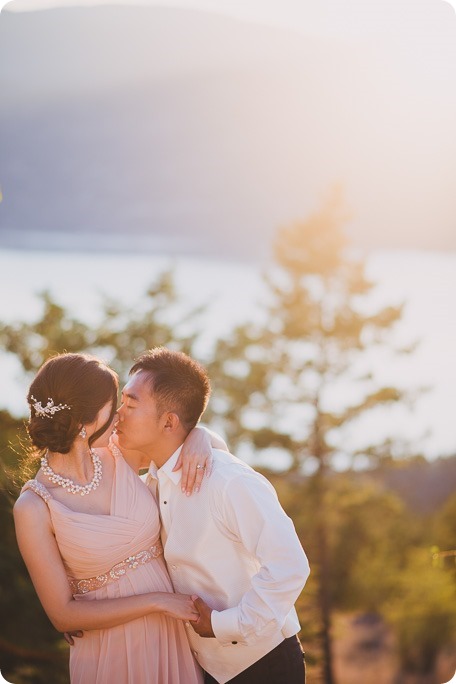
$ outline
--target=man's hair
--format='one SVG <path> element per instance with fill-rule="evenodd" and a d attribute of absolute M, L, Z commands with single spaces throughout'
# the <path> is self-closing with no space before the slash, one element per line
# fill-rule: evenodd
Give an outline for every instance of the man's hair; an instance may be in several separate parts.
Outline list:
<path fill-rule="evenodd" d="M 130 370 L 130 376 L 140 371 L 147 373 L 150 390 L 156 401 L 159 415 L 169 411 L 177 414 L 184 428 L 188 432 L 196 425 L 205 409 L 211 392 L 210 383 L 206 370 L 196 361 L 184 353 L 168 349 L 164 347 L 157 347 L 141 355 L 136 361 Z"/>

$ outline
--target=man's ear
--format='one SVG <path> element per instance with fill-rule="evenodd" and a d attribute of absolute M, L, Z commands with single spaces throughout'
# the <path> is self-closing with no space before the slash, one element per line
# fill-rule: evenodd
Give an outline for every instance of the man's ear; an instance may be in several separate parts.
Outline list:
<path fill-rule="evenodd" d="M 179 416 L 175 413 L 169 412 L 164 415 L 165 421 L 163 426 L 163 430 L 168 433 L 174 433 L 179 429 L 180 425 L 180 421 Z"/>

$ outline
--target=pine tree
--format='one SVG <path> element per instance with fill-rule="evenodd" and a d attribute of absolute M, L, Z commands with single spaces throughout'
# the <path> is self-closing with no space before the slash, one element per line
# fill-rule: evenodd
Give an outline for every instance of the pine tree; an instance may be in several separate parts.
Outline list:
<path fill-rule="evenodd" d="M 347 218 L 338 192 L 334 192 L 327 204 L 306 220 L 279 230 L 274 246 L 274 262 L 266 276 L 266 303 L 260 309 L 256 320 L 239 327 L 230 339 L 219 341 L 211 370 L 215 391 L 213 410 L 218 420 L 224 423 L 228 441 L 239 445 L 246 443 L 259 453 L 275 448 L 288 458 L 287 469 L 297 481 L 304 470 L 312 473 L 312 487 L 316 557 L 311 559 L 318 578 L 318 598 L 325 684 L 333 684 L 331 633 L 330 551 L 328 517 L 328 485 L 331 473 L 338 458 L 353 459 L 361 453 L 371 460 L 391 451 L 389 440 L 349 452 L 344 445 L 344 429 L 379 406 L 403 400 L 406 395 L 398 388 L 379 384 L 366 366 L 367 352 L 385 344 L 389 333 L 402 314 L 402 306 L 386 306 L 373 311 L 369 296 L 374 286 L 366 277 L 365 264 L 350 252 L 342 229 Z"/>

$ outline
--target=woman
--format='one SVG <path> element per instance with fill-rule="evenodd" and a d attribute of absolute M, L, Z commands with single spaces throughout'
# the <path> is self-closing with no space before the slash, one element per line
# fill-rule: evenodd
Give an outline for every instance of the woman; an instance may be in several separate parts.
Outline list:
<path fill-rule="evenodd" d="M 174 594 L 163 558 L 157 506 L 148 489 L 115 449 L 92 446 L 103 435 L 109 435 L 116 409 L 118 382 L 116 374 L 99 360 L 81 354 L 62 354 L 49 360 L 42 366 L 30 387 L 28 397 L 31 413 L 28 429 L 32 443 L 41 455 L 41 466 L 35 478 L 25 484 L 13 510 L 19 547 L 42 605 L 55 628 L 62 632 L 84 629 L 84 637 L 77 640 L 70 653 L 70 676 L 72 684 L 142 683 L 147 684 L 195 684 L 202 681 L 201 672 L 191 653 L 182 621 L 194 619 L 199 615 L 190 596 Z M 187 456 L 185 462 L 194 480 L 196 460 Z M 201 436 L 194 432 L 188 439 L 198 442 L 197 450 L 201 462 Z M 205 455 L 210 455 L 209 440 L 205 434 Z"/>

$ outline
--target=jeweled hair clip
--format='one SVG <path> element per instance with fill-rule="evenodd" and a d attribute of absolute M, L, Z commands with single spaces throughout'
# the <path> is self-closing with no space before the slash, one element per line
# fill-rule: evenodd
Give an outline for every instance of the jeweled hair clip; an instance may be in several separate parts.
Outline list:
<path fill-rule="evenodd" d="M 43 407 L 41 402 L 37 401 L 32 394 L 31 399 L 34 403 L 31 404 L 35 410 L 35 414 L 40 417 L 52 418 L 55 413 L 64 409 L 72 410 L 70 406 L 65 404 L 54 404 L 53 398 L 48 398 L 48 403 Z"/>

